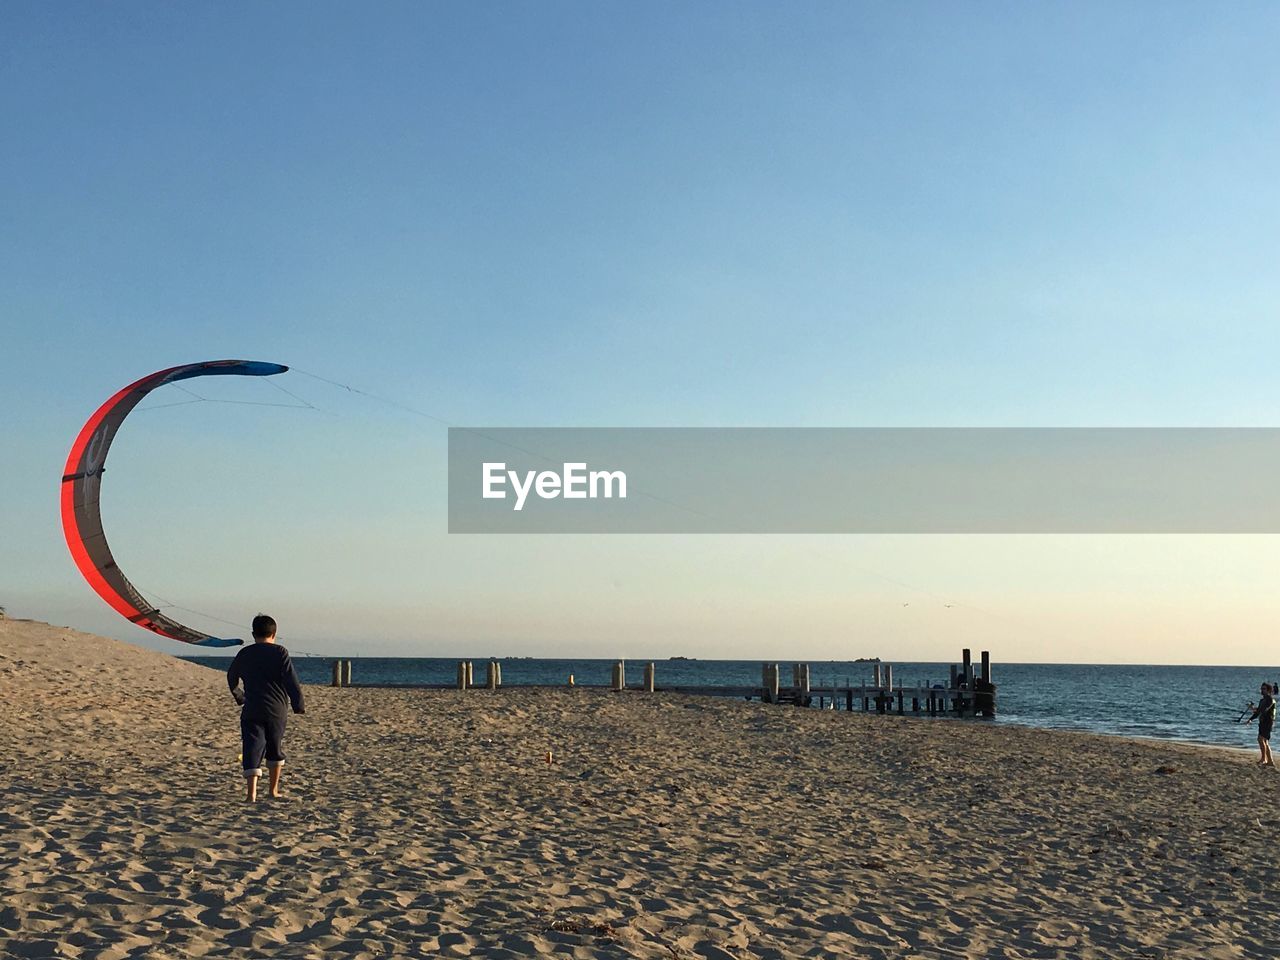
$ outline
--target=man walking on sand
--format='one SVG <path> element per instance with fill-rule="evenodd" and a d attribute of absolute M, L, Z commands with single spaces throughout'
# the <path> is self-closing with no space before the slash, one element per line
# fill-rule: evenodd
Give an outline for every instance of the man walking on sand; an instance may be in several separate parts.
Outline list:
<path fill-rule="evenodd" d="M 1269 683 L 1264 682 L 1261 686 L 1261 697 L 1260 702 L 1246 722 L 1250 723 L 1255 719 L 1259 720 L 1258 731 L 1258 742 L 1261 756 L 1258 762 L 1261 765 L 1274 766 L 1270 748 L 1269 741 L 1276 712 L 1276 701 L 1273 696 L 1274 691 Z"/>
<path fill-rule="evenodd" d="M 260 613 L 252 621 L 253 644 L 239 650 L 227 671 L 228 684 L 233 696 L 241 706 L 242 763 L 246 784 L 246 802 L 255 802 L 264 758 L 269 775 L 269 793 L 272 798 L 281 798 L 280 782 L 284 757 L 282 748 L 289 707 L 298 715 L 305 712 L 301 687 L 287 649 L 275 642 L 277 624 L 273 618 Z M 243 693 L 236 688 L 243 681 Z"/>

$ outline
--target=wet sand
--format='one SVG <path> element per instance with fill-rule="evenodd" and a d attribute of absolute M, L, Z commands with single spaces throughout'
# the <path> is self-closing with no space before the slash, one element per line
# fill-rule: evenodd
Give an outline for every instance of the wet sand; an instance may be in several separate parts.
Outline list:
<path fill-rule="evenodd" d="M 1227 958 L 1276 956 L 1271 906 L 1280 887 L 1278 777 L 1246 753 L 977 723 L 845 714 L 726 700 L 594 691 L 446 692 L 307 688 L 308 715 L 290 720 L 284 802 L 242 803 L 236 709 L 221 673 L 128 645 L 42 624 L 0 620 L 0 739 L 5 791 L 0 811 L 0 956 L 93 958 L 270 957 L 737 957 Z"/>

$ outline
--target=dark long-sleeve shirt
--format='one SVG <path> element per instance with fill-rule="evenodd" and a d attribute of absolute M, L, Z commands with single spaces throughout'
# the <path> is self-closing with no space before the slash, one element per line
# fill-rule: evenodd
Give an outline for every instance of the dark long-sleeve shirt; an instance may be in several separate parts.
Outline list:
<path fill-rule="evenodd" d="M 242 648 L 233 660 L 227 672 L 228 685 L 233 695 L 237 695 L 237 685 L 243 681 L 244 693 L 242 716 L 258 719 L 286 716 L 291 706 L 294 713 L 304 713 L 304 702 L 301 686 L 287 649 L 275 643 L 255 643 Z"/>
<path fill-rule="evenodd" d="M 1276 700 L 1269 694 L 1264 694 L 1261 698 L 1260 702 L 1249 719 L 1259 719 L 1260 725 L 1270 725 L 1275 717 L 1276 707 Z"/>

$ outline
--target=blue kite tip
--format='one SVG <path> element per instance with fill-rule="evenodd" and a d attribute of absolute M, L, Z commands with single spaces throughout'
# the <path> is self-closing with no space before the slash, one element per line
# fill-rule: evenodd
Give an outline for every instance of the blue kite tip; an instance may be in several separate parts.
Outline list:
<path fill-rule="evenodd" d="M 244 639 L 208 637 L 195 643 L 195 645 L 206 647 L 223 647 L 240 646 L 244 644 Z"/>

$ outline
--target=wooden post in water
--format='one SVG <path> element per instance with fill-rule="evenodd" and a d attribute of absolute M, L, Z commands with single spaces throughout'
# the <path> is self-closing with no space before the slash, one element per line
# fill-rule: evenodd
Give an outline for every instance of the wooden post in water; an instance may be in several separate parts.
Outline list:
<path fill-rule="evenodd" d="M 611 686 L 614 691 L 621 691 L 625 689 L 625 671 L 624 662 L 620 660 L 613 665 Z"/>
<path fill-rule="evenodd" d="M 965 712 L 973 708 L 972 692 L 974 688 L 974 678 L 972 666 L 971 648 L 963 648 L 962 653 L 963 665 L 962 670 L 962 685 L 965 691 L 961 699 L 961 716 L 964 716 Z"/>
<path fill-rule="evenodd" d="M 467 687 L 466 661 L 458 661 L 456 684 L 458 690 L 465 690 Z"/>
<path fill-rule="evenodd" d="M 975 684 L 974 709 L 976 714 L 980 714 L 985 718 L 991 719 L 995 717 L 995 687 L 991 678 L 991 664 L 989 651 L 981 651 L 981 680 Z"/>
<path fill-rule="evenodd" d="M 810 668 L 808 664 L 797 664 L 796 705 L 801 706 L 808 706 L 810 699 Z"/>
<path fill-rule="evenodd" d="M 466 663 L 466 684 L 467 688 L 472 688 L 475 686 L 474 675 L 474 665 L 472 661 L 468 660 Z"/>
<path fill-rule="evenodd" d="M 779 703 L 780 687 L 779 665 L 775 663 L 769 666 L 769 676 L 767 686 L 767 690 L 770 703 Z"/>
<path fill-rule="evenodd" d="M 644 691 L 651 693 L 655 691 L 655 664 L 652 662 L 647 662 L 644 668 Z"/>
<path fill-rule="evenodd" d="M 337 688 L 342 687 L 342 679 L 341 660 L 334 660 L 332 666 L 332 687 Z"/>
<path fill-rule="evenodd" d="M 496 678 L 496 687 L 501 689 L 502 683 L 502 666 L 500 661 L 495 661 L 494 666 Z"/>
<path fill-rule="evenodd" d="M 350 687 L 352 679 L 352 662 L 349 658 L 342 661 L 342 687 Z"/>
<path fill-rule="evenodd" d="M 882 683 L 882 664 L 877 660 L 874 665 L 874 675 L 873 684 L 877 689 L 881 687 Z"/>
<path fill-rule="evenodd" d="M 496 662 L 491 660 L 486 663 L 486 687 L 490 690 L 497 690 L 497 679 Z"/>

